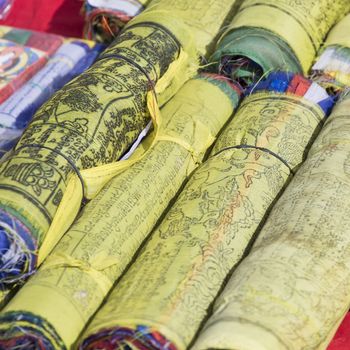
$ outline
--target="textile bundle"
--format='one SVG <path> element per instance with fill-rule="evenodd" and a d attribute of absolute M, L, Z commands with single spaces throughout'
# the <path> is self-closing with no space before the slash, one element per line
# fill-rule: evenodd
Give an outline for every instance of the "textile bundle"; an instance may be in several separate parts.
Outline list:
<path fill-rule="evenodd" d="M 350 30 L 350 15 L 347 15 L 344 19 L 337 24 L 330 32 L 324 45 L 324 48 L 320 56 L 312 69 L 312 74 L 313 80 L 317 82 L 326 88 L 333 90 L 336 93 L 347 87 L 350 87 L 350 38 L 349 34 Z"/>
<path fill-rule="evenodd" d="M 86 38 L 92 40 L 104 43 L 110 43 L 118 35 L 120 31 L 129 21 L 143 10 L 148 1 L 149 0 L 120 0 L 116 1 L 110 0 L 86 0 L 84 9 L 85 17 L 85 26 L 84 33 Z"/>
<path fill-rule="evenodd" d="M 328 0 L 317 1 L 303 0 L 299 1 L 279 0 L 245 0 L 225 33 L 220 40 L 211 61 L 216 63 L 215 69 L 238 80 L 244 85 L 248 85 L 257 80 L 270 71 L 279 70 L 307 73 L 322 42 L 330 28 L 350 10 L 350 2 L 346 0 L 334 0 L 331 6 Z"/>
<path fill-rule="evenodd" d="M 349 251 L 350 247 L 349 197 L 350 193 L 350 113 L 350 96 L 346 96 L 335 109 L 310 151 L 307 159 L 275 206 L 250 253 L 234 273 L 224 291 L 216 302 L 213 315 L 205 326 L 194 348 L 195 350 L 212 349 L 325 349 L 350 305 Z"/>
<path fill-rule="evenodd" d="M 326 112 L 332 105 L 332 101 L 323 89 L 300 76 L 279 73 L 271 75 L 246 97 L 236 115 L 218 139 L 208 159 L 194 174 L 159 226 L 155 230 L 135 261 L 113 290 L 85 332 L 80 349 L 115 349 L 119 348 L 148 349 L 187 349 L 206 315 L 209 307 L 229 272 L 240 260 L 267 212 L 287 182 L 289 177 L 302 161 L 305 150 L 322 123 Z"/>
<path fill-rule="evenodd" d="M 239 90 L 219 77 L 208 75 L 201 75 L 187 83 L 162 110 L 164 120 L 155 144 L 145 157 L 108 183 L 96 198 L 86 205 L 81 216 L 62 239 L 35 275 L 26 284 L 6 308 L 0 320 L 0 349 L 20 349 L 31 346 L 35 349 L 69 349 L 76 340 L 91 316 L 95 313 L 115 281 L 118 279 L 171 200 L 179 190 L 186 177 L 198 166 L 207 150 L 236 107 L 240 96 Z"/>
<path fill-rule="evenodd" d="M 54 92 L 63 87 L 64 84 L 90 67 L 102 50 L 102 45 L 96 45 L 92 42 L 77 40 L 67 40 L 57 51 L 42 69 L 31 79 L 23 86 L 9 97 L 4 103 L 0 104 L 0 119 L 1 123 L 0 130 L 0 157 L 14 146 L 37 110 Z"/>
<path fill-rule="evenodd" d="M 188 13 L 189 6 L 182 8 L 183 3 L 174 3 L 171 12 L 167 0 L 161 0 L 130 22 L 124 31 L 91 68 L 68 84 L 39 109 L 14 150 L 0 166 L 0 215 L 1 285 L 13 285 L 35 270 L 36 266 L 45 258 L 73 221 L 82 203 L 83 197 L 90 199 L 115 175 L 134 161 L 116 162 L 128 149 L 150 121 L 150 114 L 157 123 L 159 119 L 155 91 L 162 106 L 197 69 L 197 53 L 204 54 L 207 46 L 213 38 L 233 5 L 233 0 L 222 2 L 202 0 L 196 2 L 201 9 Z M 196 26 L 191 32 L 185 22 L 191 15 Z M 210 11 L 217 13 L 220 6 L 220 17 L 209 18 Z"/>
<path fill-rule="evenodd" d="M 53 35 L 48 35 L 41 33 L 15 29 L 1 25 L 0 30 L 0 72 L 1 76 L 0 87 L 0 103 L 4 102 L 12 93 L 20 87 L 45 65 L 49 56 L 51 56 L 59 47 L 62 43 L 63 39 L 59 36 Z"/>

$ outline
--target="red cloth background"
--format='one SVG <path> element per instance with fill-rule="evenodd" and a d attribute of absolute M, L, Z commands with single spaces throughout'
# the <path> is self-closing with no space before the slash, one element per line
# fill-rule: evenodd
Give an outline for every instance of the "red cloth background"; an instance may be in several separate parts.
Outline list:
<path fill-rule="evenodd" d="M 348 313 L 337 332 L 332 342 L 328 348 L 327 350 L 349 350 L 350 348 L 350 313 Z"/>
<path fill-rule="evenodd" d="M 83 0 L 15 0 L 14 5 L 5 20 L 0 20 L 0 24 L 12 26 L 20 28 L 54 33 L 70 37 L 81 37 L 82 35 L 84 21 L 83 17 L 80 13 L 83 4 Z"/>

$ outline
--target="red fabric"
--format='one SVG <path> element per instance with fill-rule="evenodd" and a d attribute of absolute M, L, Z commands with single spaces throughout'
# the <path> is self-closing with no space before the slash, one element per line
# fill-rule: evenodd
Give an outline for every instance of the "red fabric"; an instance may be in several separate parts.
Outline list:
<path fill-rule="evenodd" d="M 84 24 L 84 20 L 80 12 L 83 2 L 82 0 L 15 0 L 14 5 L 9 14 L 5 20 L 0 21 L 0 25 L 5 25 L 27 29 L 54 33 L 70 37 L 82 37 L 83 28 Z"/>
<path fill-rule="evenodd" d="M 299 75 L 295 75 L 291 82 L 287 91 L 287 92 L 292 93 L 299 96 L 304 96 L 310 87 L 312 83 L 311 81 Z"/>
<path fill-rule="evenodd" d="M 347 314 L 347 315 L 340 326 L 334 338 L 329 346 L 327 350 L 349 350 L 350 348 L 350 313 Z"/>

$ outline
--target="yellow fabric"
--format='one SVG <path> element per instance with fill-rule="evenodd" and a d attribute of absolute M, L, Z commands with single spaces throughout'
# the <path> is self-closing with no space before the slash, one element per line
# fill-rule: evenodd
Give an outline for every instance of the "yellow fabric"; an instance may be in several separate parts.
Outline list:
<path fill-rule="evenodd" d="M 5 312 L 30 312 L 49 323 L 56 331 L 69 350 L 89 319 L 96 311 L 116 279 L 118 279 L 129 263 L 142 242 L 147 236 L 186 178 L 200 163 L 206 151 L 229 118 L 238 102 L 238 96 L 223 82 L 197 78 L 189 81 L 162 110 L 163 122 L 160 126 L 159 135 L 147 154 L 106 185 L 97 197 L 87 204 L 79 218 L 59 243 L 36 274 L 27 283 L 5 309 Z M 142 143 L 150 143 L 147 139 Z"/>
<path fill-rule="evenodd" d="M 83 194 L 88 199 L 92 199 L 110 179 L 142 157 L 141 152 L 137 152 L 138 157 L 125 162 L 115 163 L 128 148 L 141 130 L 147 125 L 150 113 L 156 123 L 157 105 L 164 105 L 198 69 L 198 54 L 204 54 L 204 45 L 213 40 L 223 20 L 228 15 L 235 0 L 225 1 L 221 8 L 220 17 L 210 19 L 208 13 L 217 13 L 218 5 L 216 1 L 200 1 L 201 8 L 192 5 L 190 0 L 181 1 L 181 6 L 186 6 L 186 11 L 181 10 L 180 4 L 170 8 L 167 0 L 157 1 L 155 5 L 132 20 L 112 45 L 103 53 L 102 57 L 112 57 L 99 60 L 93 67 L 59 91 L 37 112 L 36 116 L 17 146 L 16 152 L 3 162 L 0 168 L 0 187 L 1 196 L 0 207 L 9 212 L 15 212 L 15 216 L 25 225 L 39 247 L 39 256 L 38 263 L 40 264 L 74 220 L 81 204 Z M 114 56 L 130 57 L 142 70 L 132 63 Z M 197 27 L 193 34 L 188 21 L 190 17 Z M 146 92 L 154 89 L 158 96 Z M 205 31 L 210 23 L 210 34 Z M 43 145 L 55 149 L 39 148 Z M 200 40 L 203 31 L 206 39 Z"/>
<path fill-rule="evenodd" d="M 273 209 L 249 255 L 234 272 L 222 294 L 218 297 L 214 309 L 214 313 L 208 321 L 193 348 L 195 350 L 222 349 L 241 350 L 245 349 L 272 350 L 326 349 L 340 322 L 350 306 L 350 216 L 350 157 L 350 98 L 339 103 L 312 147 L 305 162 Z"/>
<path fill-rule="evenodd" d="M 56 214 L 40 248 L 38 256 L 38 265 L 40 265 L 44 259 L 58 242 L 62 236 L 73 222 L 79 211 L 83 198 L 83 194 L 81 182 L 78 176 L 74 174 L 69 181 L 63 198 L 57 210 Z M 141 153 L 137 153 L 130 159 L 108 164 L 101 166 L 84 170 L 80 173 L 84 182 L 84 190 L 85 198 L 90 199 L 96 196 L 99 191 L 115 176 L 139 160 L 143 158 L 146 152 Z M 149 92 L 147 97 L 149 111 L 153 121 L 154 121 L 155 135 L 157 135 L 157 131 L 161 123 L 159 110 L 153 92 Z M 156 142 L 156 136 L 152 141 L 151 146 Z"/>
<path fill-rule="evenodd" d="M 213 42 L 215 37 L 227 18 L 234 14 L 231 13 L 237 0 L 198 0 L 194 1 L 182 0 L 167 0 L 166 3 L 162 0 L 151 0 L 143 14 L 144 16 L 148 17 L 151 22 L 155 18 L 150 13 L 155 13 L 158 23 L 160 18 L 163 18 L 162 25 L 168 25 L 168 15 L 172 18 L 182 18 L 188 26 L 195 42 L 198 50 L 201 55 L 205 55 L 208 53 L 208 49 Z M 140 18 L 136 17 L 129 25 L 133 23 L 139 23 Z M 188 38 L 185 37 L 179 38 L 180 42 Z"/>
<path fill-rule="evenodd" d="M 346 73 L 344 73 L 339 71 L 337 72 L 327 72 L 329 76 L 331 76 L 335 80 L 340 83 L 343 84 L 343 88 L 350 87 L 350 74 Z M 331 84 L 330 86 L 332 86 Z M 336 85 L 335 87 L 337 87 Z"/>
<path fill-rule="evenodd" d="M 162 105 L 193 75 L 198 67 L 196 63 L 197 50 L 204 54 L 204 44 L 199 40 L 209 25 L 210 33 L 203 42 L 207 45 L 213 38 L 236 0 L 225 0 L 224 4 L 220 4 L 220 17 L 209 20 L 208 13 L 218 13 L 218 2 L 206 0 L 200 7 L 191 5 L 188 0 L 177 2 L 171 6 L 172 10 L 168 9 L 169 1 L 157 0 L 157 4 L 153 7 L 151 3 L 148 9 L 129 23 L 126 28 L 148 21 L 161 24 L 175 34 L 182 46 L 179 58 L 170 65 L 168 70 L 155 86 L 158 97 L 157 103 L 154 94 L 149 93 L 147 98 L 149 111 L 157 129 L 161 117 L 156 115 L 158 103 Z M 68 185 L 63 199 L 56 215 L 39 253 L 39 265 L 52 249 L 72 222 L 77 213 L 78 206 L 82 199 L 81 187 L 77 176 L 73 175 L 71 182 L 75 183 Z M 84 170 L 81 173 L 84 182 L 86 198 L 92 199 L 110 179 L 142 157 L 142 156 L 130 160 Z M 197 20 L 197 32 L 193 33 L 188 27 L 180 27 L 179 22 L 185 20 L 186 24 L 191 25 L 187 22 L 190 17 Z M 64 222 L 60 217 L 65 217 Z M 68 191 L 68 186 L 72 189 Z"/>
<path fill-rule="evenodd" d="M 10 32 L 13 28 L 12 27 L 0 25 L 0 37 L 3 37 L 6 33 Z"/>
<path fill-rule="evenodd" d="M 138 326 L 149 327 L 149 333 L 159 332 L 179 350 L 187 349 L 206 314 L 207 310 L 232 267 L 240 261 L 248 245 L 269 209 L 291 175 L 289 168 L 278 157 L 282 157 L 291 168 L 295 169 L 303 159 L 308 144 L 320 127 L 324 114 L 320 108 L 298 97 L 271 93 L 257 93 L 246 98 L 235 116 L 218 139 L 208 160 L 195 172 L 162 222 L 156 229 L 136 260 L 113 290 L 85 332 L 84 339 L 97 335 L 101 332 L 121 327 L 129 327 L 135 331 L 135 337 L 143 335 L 136 331 Z M 234 146 L 250 146 L 239 150 Z M 262 147 L 269 149 L 270 153 L 263 151 Z"/>
<path fill-rule="evenodd" d="M 350 11 L 350 4 L 348 0 L 303 0 L 299 1 L 283 0 L 245 0 L 238 13 L 233 20 L 227 31 L 245 26 L 262 28 L 271 31 L 286 41 L 292 49 L 299 60 L 305 74 L 307 73 L 324 38 L 332 26 L 343 17 L 346 13 Z"/>
<path fill-rule="evenodd" d="M 6 303 L 7 299 L 8 296 L 10 292 L 8 291 L 0 291 L 0 311 L 3 308 Z"/>
<path fill-rule="evenodd" d="M 328 36 L 325 42 L 324 47 L 334 46 L 335 45 L 350 48 L 350 39 L 349 35 L 350 27 L 350 14 L 349 14 L 333 27 Z"/>

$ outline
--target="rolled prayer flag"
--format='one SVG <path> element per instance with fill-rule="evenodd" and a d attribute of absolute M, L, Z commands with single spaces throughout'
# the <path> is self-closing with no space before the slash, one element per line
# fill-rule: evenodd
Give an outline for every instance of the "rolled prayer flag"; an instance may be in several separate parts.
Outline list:
<path fill-rule="evenodd" d="M 318 58 L 312 69 L 311 76 L 313 80 L 331 91 L 337 93 L 350 86 L 350 39 L 349 35 L 350 29 L 350 15 L 348 15 L 338 23 L 330 32 Z"/>
<path fill-rule="evenodd" d="M 325 116 L 319 94 L 310 93 L 314 85 L 300 76 L 284 73 L 277 73 L 271 75 L 249 95 L 244 100 L 235 116 L 218 139 L 208 159 L 193 175 L 161 223 L 155 230 L 137 258 L 110 294 L 84 333 L 79 347 L 86 350 L 99 349 L 187 349 L 206 315 L 209 307 L 229 272 L 241 259 L 265 216 L 292 174 L 302 161 L 308 145 L 320 127 Z"/>
<path fill-rule="evenodd" d="M 350 96 L 349 92 L 335 108 L 312 147 L 305 162 L 273 209 L 250 253 L 233 274 L 226 287 L 215 303 L 214 313 L 204 327 L 193 349 L 197 350 L 218 349 L 254 349 L 259 350 L 282 349 L 326 349 L 342 319 L 348 311 L 350 304 L 350 275 L 349 271 L 350 227 L 349 217 L 350 203 L 350 135 Z"/>
<path fill-rule="evenodd" d="M 92 198 L 123 166 L 117 161 L 128 149 L 150 120 L 150 116 L 159 120 L 155 92 L 159 95 L 159 104 L 167 100 L 160 92 L 165 91 L 169 99 L 196 69 L 196 47 L 188 27 L 180 16 L 174 16 L 175 9 L 170 13 L 165 11 L 160 14 L 152 11 L 139 15 L 138 20 L 129 23 L 128 27 L 104 53 L 93 67 L 68 84 L 51 98 L 36 114 L 13 153 L 1 164 L 0 173 L 0 223 L 2 228 L 0 232 L 2 277 L 0 285 L 11 285 L 21 280 L 37 266 L 38 249 L 41 245 L 39 263 L 47 255 L 73 221 L 81 205 L 83 197 Z M 130 165 L 124 161 L 124 166 Z"/>
<path fill-rule="evenodd" d="M 197 55 L 205 50 L 202 45 L 211 39 L 205 34 L 205 40 L 200 40 L 201 33 L 207 30 L 200 28 L 199 23 L 205 26 L 213 22 L 212 29 L 219 28 L 219 18 L 209 18 L 203 15 L 218 7 L 218 2 L 196 1 L 201 7 L 192 13 L 193 20 L 199 27 L 191 31 L 185 20 L 192 14 L 186 14 L 182 20 L 181 3 L 169 10 L 167 0 L 161 0 L 154 9 L 150 8 L 131 21 L 123 32 L 90 69 L 68 84 L 39 109 L 14 150 L 0 165 L 0 267 L 1 273 L 0 286 L 13 285 L 30 275 L 52 249 L 75 219 L 84 198 L 92 199 L 111 178 L 137 160 L 116 162 L 129 148 L 149 122 L 152 116 L 157 132 L 160 118 L 157 102 L 161 105 L 171 98 L 187 79 L 194 74 L 198 68 Z M 223 19 L 229 12 L 235 0 L 228 0 L 220 3 Z"/>
<path fill-rule="evenodd" d="M 84 9 L 85 19 L 85 23 L 84 34 L 87 39 L 109 44 L 118 35 L 121 30 L 130 20 L 141 12 L 142 12 L 145 6 L 150 1 L 148 0 L 86 0 Z"/>
<path fill-rule="evenodd" d="M 318 50 L 330 28 L 340 20 L 350 9 L 350 2 L 346 0 L 334 0 L 331 5 L 328 0 L 317 1 L 303 0 L 299 1 L 279 0 L 246 0 L 242 4 L 237 14 L 220 40 L 216 50 L 211 59 L 216 64 L 215 69 L 229 75 L 247 85 L 258 80 L 270 71 L 279 70 L 308 73 Z"/>
<path fill-rule="evenodd" d="M 11 149 L 17 142 L 36 111 L 52 94 L 77 75 L 89 68 L 98 55 L 104 49 L 102 45 L 91 42 L 79 40 L 69 40 L 58 49 L 58 50 L 41 70 L 23 86 L 9 97 L 4 103 L 0 104 L 0 157 Z"/>
<path fill-rule="evenodd" d="M 80 216 L 33 277 L 26 283 L 0 316 L 0 349 L 26 349 L 31 348 L 47 350 L 52 349 L 70 349 L 87 323 L 103 301 L 113 284 L 121 275 L 131 261 L 134 255 L 180 188 L 188 175 L 198 166 L 207 150 L 236 107 L 240 96 L 238 88 L 219 77 L 203 74 L 189 81 L 162 110 L 164 121 L 159 132 L 157 141 L 145 157 L 109 182 L 95 199 L 86 205 Z"/>

